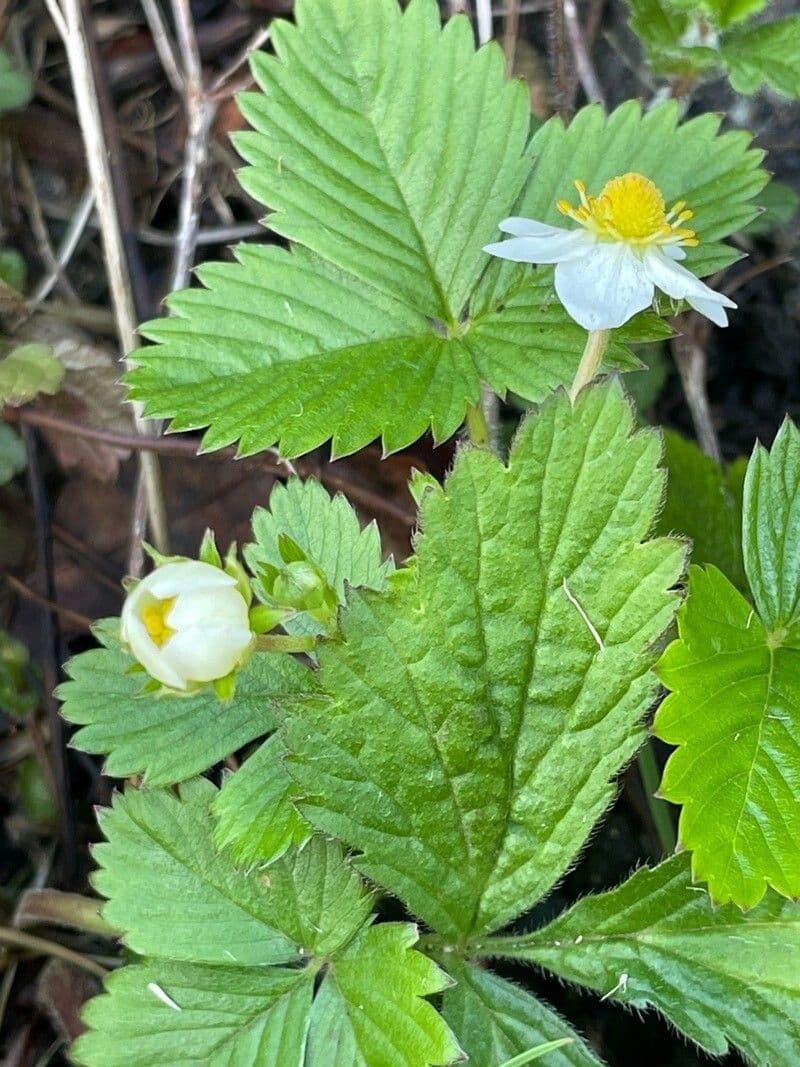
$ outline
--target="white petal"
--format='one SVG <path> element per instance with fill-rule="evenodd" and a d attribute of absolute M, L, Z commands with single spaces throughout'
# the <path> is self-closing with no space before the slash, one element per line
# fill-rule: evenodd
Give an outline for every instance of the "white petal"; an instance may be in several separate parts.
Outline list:
<path fill-rule="evenodd" d="M 148 575 L 137 589 L 144 585 L 150 594 L 159 599 L 169 598 L 185 591 L 229 587 L 236 584 L 235 579 L 220 569 L 204 562 L 192 560 L 188 560 L 164 564 Z"/>
<path fill-rule="evenodd" d="M 648 276 L 656 286 L 669 296 L 676 299 L 699 300 L 710 302 L 726 307 L 735 308 L 736 304 L 723 294 L 713 290 L 687 269 L 669 258 L 657 249 L 649 249 L 644 256 L 644 263 Z"/>
<path fill-rule="evenodd" d="M 560 227 L 553 226 L 539 221 L 522 217 L 510 217 L 501 221 L 497 226 L 501 231 L 516 237 L 540 237 L 551 236 L 561 233 L 574 232 Z"/>
<path fill-rule="evenodd" d="M 579 259 L 559 263 L 555 272 L 555 288 L 560 300 L 570 315 L 587 330 L 615 328 L 623 324 L 635 314 L 651 304 L 654 293 L 653 283 L 647 276 L 640 258 L 626 245 L 620 242 L 599 242 Z"/>
<path fill-rule="evenodd" d="M 152 640 L 144 624 L 138 616 L 132 615 L 127 618 L 123 633 L 123 640 L 135 658 L 145 669 L 150 676 L 170 687 L 183 690 L 188 686 L 184 676 L 174 668 L 165 652 L 166 646 L 159 647 Z"/>
<path fill-rule="evenodd" d="M 211 625 L 227 623 L 246 627 L 248 623 L 248 607 L 237 587 L 226 587 L 219 589 L 201 589 L 180 593 L 165 620 L 170 628 L 178 630 L 207 623 Z"/>
<path fill-rule="evenodd" d="M 173 671 L 179 676 L 190 682 L 209 682 L 225 676 L 239 666 L 245 653 L 252 643 L 253 636 L 248 627 L 223 624 L 219 626 L 192 627 L 181 631 L 169 639 L 161 650 Z"/>
<path fill-rule="evenodd" d="M 687 254 L 684 248 L 676 243 L 674 244 L 666 244 L 661 246 L 664 252 L 670 259 L 679 261 L 685 259 Z"/>
<path fill-rule="evenodd" d="M 725 327 L 728 325 L 728 319 L 726 311 L 719 302 L 693 297 L 688 297 L 687 299 L 690 306 L 703 315 L 718 326 Z"/>
<path fill-rule="evenodd" d="M 592 247 L 597 242 L 593 235 L 582 229 L 570 231 L 559 230 L 551 236 L 527 237 L 519 237 L 485 246 L 484 251 L 496 256 L 513 261 L 540 264 L 559 263 L 585 254 L 587 249 Z"/>

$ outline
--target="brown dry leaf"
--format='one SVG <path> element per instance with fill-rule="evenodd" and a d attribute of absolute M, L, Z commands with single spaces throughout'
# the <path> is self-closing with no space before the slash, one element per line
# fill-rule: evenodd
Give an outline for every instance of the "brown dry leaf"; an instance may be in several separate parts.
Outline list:
<path fill-rule="evenodd" d="M 87 1029 L 79 1015 L 85 1002 L 100 991 L 100 984 L 97 979 L 76 967 L 57 959 L 52 959 L 45 965 L 40 974 L 37 985 L 37 1003 L 47 1014 L 57 1032 L 62 1035 L 71 1043 Z"/>
<path fill-rule="evenodd" d="M 121 368 L 110 348 L 96 343 L 90 334 L 73 325 L 45 316 L 38 316 L 18 332 L 27 338 L 48 345 L 66 371 L 59 393 L 53 397 L 40 399 L 36 406 L 42 410 L 52 411 L 72 421 L 96 428 L 132 433 L 133 425 L 124 387 L 120 383 Z M 66 469 L 81 468 L 102 481 L 111 481 L 117 476 L 120 461 L 130 455 L 129 451 L 70 434 L 44 428 L 43 433 L 58 462 Z"/>

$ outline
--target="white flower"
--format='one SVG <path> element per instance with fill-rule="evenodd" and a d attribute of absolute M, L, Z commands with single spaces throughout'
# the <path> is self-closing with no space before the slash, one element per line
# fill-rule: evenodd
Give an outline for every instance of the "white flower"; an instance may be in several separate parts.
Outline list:
<path fill-rule="evenodd" d="M 243 662 L 253 643 L 248 617 L 248 606 L 237 586 L 236 580 L 219 568 L 200 561 L 186 560 L 162 564 L 137 584 L 125 601 L 121 617 L 121 637 L 134 656 L 153 678 L 174 689 L 185 690 L 196 684 L 211 682 L 226 676 Z"/>
<path fill-rule="evenodd" d="M 574 182 L 582 203 L 576 208 L 564 199 L 556 205 L 561 212 L 581 225 L 582 229 L 568 230 L 525 218 L 507 218 L 498 225 L 502 231 L 512 235 L 512 239 L 485 246 L 485 252 L 513 261 L 555 265 L 555 290 L 569 314 L 588 331 L 618 327 L 652 303 L 656 287 L 674 299 L 685 299 L 693 308 L 721 327 L 728 324 L 724 308 L 737 307 L 726 295 L 714 291 L 676 261 L 686 258 L 683 247 L 699 244 L 694 232 L 682 225 L 693 216 L 682 200 L 667 211 L 662 193 L 653 182 L 639 173 L 628 173 L 608 181 L 598 197 L 588 195 L 583 181 Z"/>

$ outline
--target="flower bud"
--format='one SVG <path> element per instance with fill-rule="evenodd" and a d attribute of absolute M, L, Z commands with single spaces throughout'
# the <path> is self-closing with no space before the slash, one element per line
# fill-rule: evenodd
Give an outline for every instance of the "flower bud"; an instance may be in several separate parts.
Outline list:
<path fill-rule="evenodd" d="M 126 598 L 121 617 L 121 639 L 133 655 L 152 677 L 168 687 L 184 691 L 225 677 L 241 665 L 254 645 L 248 618 L 248 605 L 238 588 L 235 578 L 209 563 L 191 560 L 164 563 L 136 585 Z"/>

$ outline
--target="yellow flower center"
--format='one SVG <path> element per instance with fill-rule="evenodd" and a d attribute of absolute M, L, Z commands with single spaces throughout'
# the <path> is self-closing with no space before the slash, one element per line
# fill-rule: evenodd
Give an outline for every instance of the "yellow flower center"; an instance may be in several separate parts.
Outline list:
<path fill-rule="evenodd" d="M 637 246 L 665 244 L 698 245 L 696 232 L 681 225 L 693 217 L 693 212 L 686 209 L 686 201 L 679 201 L 667 212 L 663 195 L 657 185 L 642 174 L 630 172 L 607 181 L 598 197 L 587 194 L 585 183 L 579 180 L 574 183 L 580 197 L 580 206 L 575 207 L 566 199 L 559 200 L 557 206 L 560 211 L 603 239 L 621 241 Z"/>
<path fill-rule="evenodd" d="M 167 598 L 153 601 L 142 610 L 142 620 L 153 642 L 160 647 L 176 632 L 168 626 L 167 617 L 175 602 L 176 597 Z"/>

